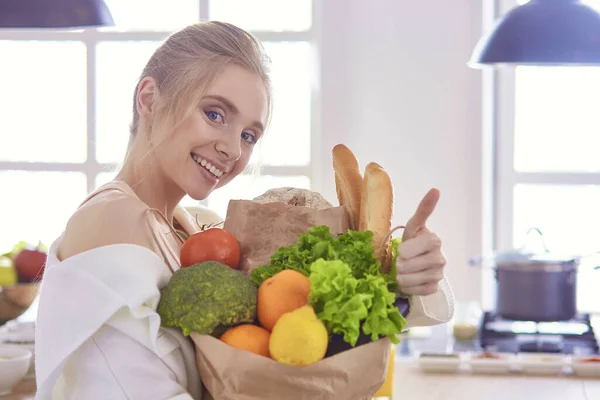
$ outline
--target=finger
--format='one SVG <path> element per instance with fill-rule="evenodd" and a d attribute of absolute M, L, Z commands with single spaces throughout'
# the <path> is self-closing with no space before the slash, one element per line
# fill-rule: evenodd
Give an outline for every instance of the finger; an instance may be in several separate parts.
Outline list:
<path fill-rule="evenodd" d="M 429 231 L 421 231 L 421 233 L 415 237 L 401 242 L 398 246 L 398 260 L 402 259 L 406 260 L 441 248 L 441 240 L 437 234 Z"/>
<path fill-rule="evenodd" d="M 423 285 L 412 287 L 406 289 L 402 289 L 403 294 L 408 295 L 424 296 L 428 296 L 438 292 L 439 288 L 439 283 L 429 283 Z"/>
<path fill-rule="evenodd" d="M 436 268 L 445 266 L 446 262 L 445 258 L 441 251 L 434 251 L 423 255 L 406 260 L 401 259 L 397 259 L 396 264 L 396 269 L 398 274 L 411 274 L 424 271 L 430 268 Z"/>
<path fill-rule="evenodd" d="M 425 227 L 427 220 L 435 209 L 440 197 L 440 191 L 436 188 L 432 188 L 423 198 L 419 204 L 416 211 L 406 224 L 403 235 L 403 240 L 416 236 L 419 231 Z"/>
<path fill-rule="evenodd" d="M 441 281 L 444 277 L 444 271 L 442 266 L 437 266 L 437 267 L 413 273 L 403 274 L 397 274 L 397 282 L 402 290 L 409 288 L 431 283 L 437 283 Z"/>

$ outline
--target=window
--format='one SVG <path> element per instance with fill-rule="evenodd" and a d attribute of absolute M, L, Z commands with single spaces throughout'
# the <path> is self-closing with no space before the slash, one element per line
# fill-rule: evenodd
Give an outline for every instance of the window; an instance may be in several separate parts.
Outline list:
<path fill-rule="evenodd" d="M 505 249 L 521 246 L 529 227 L 537 227 L 542 231 L 547 245 L 551 251 L 564 254 L 586 255 L 600 250 L 600 137 L 600 67 L 520 67 L 513 69 L 501 69 L 496 72 L 496 142 L 498 146 L 496 153 L 497 180 L 495 184 L 497 206 L 495 218 L 496 248 Z M 600 255 L 583 260 L 578 279 L 578 304 L 581 312 L 600 311 L 596 291 L 600 281 L 600 271 L 594 271 L 593 267 L 600 264 Z M 500 5 L 503 12 L 528 1 L 503 0 Z M 600 0 L 588 0 L 583 2 L 600 11 Z"/>
<path fill-rule="evenodd" d="M 312 134 L 312 100 L 315 96 L 313 7 L 312 0 L 253 0 L 107 0 L 117 27 L 68 31 L 0 30 L 0 51 L 3 61 L 0 65 L 0 106 L 3 111 L 0 121 L 0 184 L 4 189 L 1 216 L 0 250 L 4 251 L 20 240 L 49 245 L 60 233 L 70 215 L 87 194 L 113 177 L 124 157 L 131 118 L 131 100 L 137 79 L 150 55 L 170 32 L 201 20 L 216 19 L 233 23 L 254 33 L 263 43 L 273 62 L 274 114 L 271 127 L 252 162 L 261 162 L 261 175 L 243 175 L 213 194 L 204 203 L 224 216 L 228 202 L 231 198 L 251 198 L 273 187 L 292 186 L 311 188 Z M 195 201 L 186 197 L 181 204 L 194 205 Z"/>

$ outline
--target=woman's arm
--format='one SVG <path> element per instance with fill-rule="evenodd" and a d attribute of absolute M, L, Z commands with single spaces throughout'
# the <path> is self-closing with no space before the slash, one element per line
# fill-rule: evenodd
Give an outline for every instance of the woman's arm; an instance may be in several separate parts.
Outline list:
<path fill-rule="evenodd" d="M 439 281 L 439 287 L 438 291 L 430 295 L 424 296 L 411 296 L 410 301 L 410 312 L 406 318 L 407 322 L 406 329 L 419 326 L 433 326 L 443 324 L 449 322 L 452 318 L 454 314 L 455 302 L 453 292 L 446 278 Z"/>
<path fill-rule="evenodd" d="M 159 357 L 130 336 L 106 323 L 87 340 L 68 358 L 60 378 L 54 390 L 63 393 L 64 399 L 115 400 L 141 399 L 172 400 L 193 400 L 193 398 L 178 381 L 178 375 L 173 372 L 178 363 L 178 349 L 163 336 L 158 341 L 158 345 L 166 350 Z"/>
<path fill-rule="evenodd" d="M 151 238 L 147 223 L 141 219 L 146 210 L 133 198 L 122 198 L 115 201 L 100 202 L 78 211 L 70 220 L 64 236 L 50 249 L 47 269 L 42 284 L 36 330 L 36 371 L 38 387 L 37 399 L 158 399 L 197 399 L 201 397 L 201 383 L 195 368 L 194 351 L 191 343 L 176 332 L 161 328 L 156 308 L 160 297 L 159 286 L 165 283 L 165 262 L 152 250 L 155 245 Z M 62 262 L 55 256 L 59 248 Z"/>

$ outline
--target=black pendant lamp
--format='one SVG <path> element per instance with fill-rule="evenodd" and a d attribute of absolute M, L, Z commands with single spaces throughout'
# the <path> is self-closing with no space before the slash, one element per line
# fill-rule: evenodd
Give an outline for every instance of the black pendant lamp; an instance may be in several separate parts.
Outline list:
<path fill-rule="evenodd" d="M 513 65 L 570 66 L 600 65 L 600 13 L 578 0 L 530 0 L 529 2 L 513 9 L 500 19 L 489 34 L 481 38 L 472 55 L 469 65 L 475 67 Z"/>
<path fill-rule="evenodd" d="M 113 26 L 114 22 L 107 6 L 103 0 L 0 0 L 0 28 L 70 28 L 100 26 Z"/>

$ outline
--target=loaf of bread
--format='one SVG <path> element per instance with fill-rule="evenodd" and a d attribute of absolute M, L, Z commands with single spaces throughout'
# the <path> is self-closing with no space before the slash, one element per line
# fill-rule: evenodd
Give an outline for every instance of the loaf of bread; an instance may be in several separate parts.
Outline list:
<path fill-rule="evenodd" d="M 389 264 L 390 258 L 388 245 L 390 240 L 389 234 L 391 229 L 391 223 L 393 208 L 393 188 L 391 179 L 388 173 L 377 163 L 372 162 L 366 165 L 364 176 L 359 229 L 362 231 L 373 231 L 373 243 L 375 251 L 375 256 L 382 262 L 382 271 L 385 273 L 389 272 Z"/>
<path fill-rule="evenodd" d="M 338 144 L 332 149 L 332 153 L 336 192 L 338 198 L 339 204 L 347 209 L 349 216 L 350 229 L 355 230 L 359 230 L 361 205 L 363 186 L 363 179 L 357 159 L 353 152 L 346 146 L 342 144 Z"/>
<path fill-rule="evenodd" d="M 304 189 L 288 187 L 269 189 L 268 191 L 252 200 L 256 202 L 261 203 L 281 202 L 288 205 L 307 207 L 319 210 L 333 207 L 320 193 Z"/>

